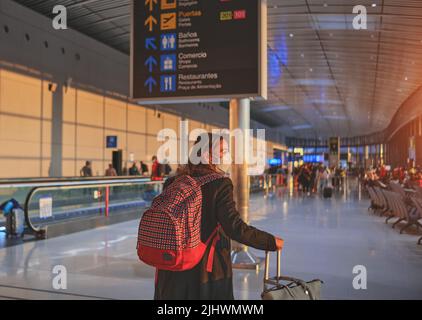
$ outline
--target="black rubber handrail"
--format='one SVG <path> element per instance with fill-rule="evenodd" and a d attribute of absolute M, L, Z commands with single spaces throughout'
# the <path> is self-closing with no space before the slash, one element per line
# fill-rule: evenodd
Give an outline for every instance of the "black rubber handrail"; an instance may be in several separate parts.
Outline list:
<path fill-rule="evenodd" d="M 109 180 L 137 180 L 142 179 L 146 181 L 152 180 L 148 177 L 136 176 L 119 176 L 117 177 L 89 177 L 85 178 L 81 177 L 75 178 L 77 177 L 71 178 L 73 177 L 65 178 L 30 178 L 14 179 L 10 179 L 0 180 L 0 186 L 4 185 L 11 186 L 15 186 L 19 187 L 20 185 L 31 184 L 38 184 L 42 183 L 43 184 L 67 182 L 69 181 L 76 182 L 80 181 L 87 182 Z"/>

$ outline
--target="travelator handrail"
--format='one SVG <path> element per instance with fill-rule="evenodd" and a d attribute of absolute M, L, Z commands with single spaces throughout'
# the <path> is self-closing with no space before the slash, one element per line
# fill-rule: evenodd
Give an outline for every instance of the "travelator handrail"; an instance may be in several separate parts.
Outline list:
<path fill-rule="evenodd" d="M 72 183 L 76 184 L 79 183 L 83 183 L 83 184 L 101 181 L 102 182 L 109 182 L 127 180 L 143 180 L 147 182 L 151 180 L 149 177 L 145 177 L 139 176 L 135 177 L 129 176 L 120 176 L 116 177 L 90 177 L 85 178 L 81 177 L 75 178 L 76 177 L 71 178 L 55 179 L 57 178 L 35 179 L 18 179 L 4 180 L 0 180 L 0 189 L 14 188 L 17 187 L 21 188 L 25 187 L 48 186 L 58 186 L 64 183 Z"/>
<path fill-rule="evenodd" d="M 137 185 L 151 185 L 164 184 L 164 181 L 152 181 L 147 178 L 131 178 L 129 179 L 106 179 L 82 181 L 62 182 L 58 183 L 58 182 L 50 184 L 33 187 L 26 196 L 24 208 L 25 220 L 27 226 L 30 232 L 34 234 L 38 238 L 44 238 L 46 230 L 41 228 L 38 228 L 32 224 L 29 213 L 29 208 L 31 201 L 36 193 L 40 191 L 47 191 L 68 190 L 79 189 L 106 188 L 106 197 L 105 201 L 106 207 L 106 216 L 108 216 L 109 187 L 117 187 Z"/>

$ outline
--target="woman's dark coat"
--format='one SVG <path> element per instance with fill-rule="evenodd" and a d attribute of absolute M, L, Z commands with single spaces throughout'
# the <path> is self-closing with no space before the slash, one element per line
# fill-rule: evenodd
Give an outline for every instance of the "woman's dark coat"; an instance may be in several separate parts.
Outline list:
<path fill-rule="evenodd" d="M 274 236 L 250 226 L 243 222 L 236 208 L 233 198 L 233 184 L 229 178 L 223 178 L 212 182 L 202 187 L 203 200 L 202 207 L 201 236 L 203 242 L 205 243 L 219 223 L 222 227 L 220 234 L 221 240 L 217 242 L 214 258 L 212 273 L 208 273 L 206 269 L 210 245 L 201 261 L 194 269 L 182 272 L 175 272 L 160 270 L 157 274 L 155 293 L 155 300 L 230 300 L 234 300 L 233 289 L 231 255 L 231 239 L 248 246 L 263 250 L 276 251 L 276 246 Z M 173 183 L 174 179 L 169 179 L 165 184 L 164 188 Z"/>

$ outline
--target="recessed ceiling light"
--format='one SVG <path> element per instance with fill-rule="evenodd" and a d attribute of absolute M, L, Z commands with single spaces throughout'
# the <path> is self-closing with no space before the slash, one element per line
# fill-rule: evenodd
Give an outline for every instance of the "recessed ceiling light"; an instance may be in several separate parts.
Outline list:
<path fill-rule="evenodd" d="M 374 3 L 373 2 L 372 7 L 376 7 L 377 5 L 378 4 Z"/>
<path fill-rule="evenodd" d="M 289 34 L 290 38 L 293 38 L 295 36 L 293 35 L 295 34 L 291 33 Z"/>
<path fill-rule="evenodd" d="M 324 7 L 328 7 L 328 4 L 326 3 L 323 4 Z"/>
<path fill-rule="evenodd" d="M 408 81 L 408 77 L 405 77 L 405 81 Z"/>

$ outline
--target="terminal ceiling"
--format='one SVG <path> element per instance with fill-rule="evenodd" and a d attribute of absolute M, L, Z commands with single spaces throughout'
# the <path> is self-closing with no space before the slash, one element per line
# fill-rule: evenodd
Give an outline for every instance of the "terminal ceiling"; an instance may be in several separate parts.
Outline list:
<path fill-rule="evenodd" d="M 422 83 L 422 0 L 268 0 L 268 69 L 269 101 L 253 103 L 252 118 L 271 127 L 278 128 L 287 136 L 316 138 L 334 136 L 350 136 L 367 134 L 385 129 L 399 107 Z M 68 8 L 68 22 L 69 26 L 118 50 L 128 54 L 130 49 L 130 0 L 63 0 L 59 2 Z M 20 3 L 47 16 L 52 16 L 52 7 L 59 3 L 54 0 L 15 0 Z M 353 30 L 353 7 L 357 5 L 363 5 L 368 9 L 368 30 Z"/>

